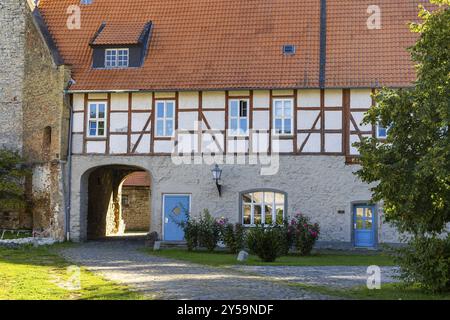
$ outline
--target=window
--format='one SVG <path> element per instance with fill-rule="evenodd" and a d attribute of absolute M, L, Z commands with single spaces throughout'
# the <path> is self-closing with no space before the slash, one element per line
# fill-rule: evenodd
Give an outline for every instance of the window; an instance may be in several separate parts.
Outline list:
<path fill-rule="evenodd" d="M 122 195 L 122 206 L 124 207 L 128 207 L 129 205 L 129 199 L 128 195 Z"/>
<path fill-rule="evenodd" d="M 275 99 L 273 102 L 274 124 L 275 133 L 281 135 L 292 135 L 293 119 L 293 99 Z"/>
<path fill-rule="evenodd" d="M 384 127 L 380 125 L 377 125 L 376 130 L 377 138 L 382 139 L 386 139 L 390 128 L 388 127 Z"/>
<path fill-rule="evenodd" d="M 296 51 L 296 47 L 293 45 L 284 45 L 283 48 L 283 53 L 286 55 L 294 55 Z"/>
<path fill-rule="evenodd" d="M 174 135 L 175 109 L 175 101 L 156 101 L 156 136 L 161 137 L 171 137 Z"/>
<path fill-rule="evenodd" d="M 242 194 L 241 198 L 242 204 L 242 222 L 244 226 L 265 225 L 273 225 L 277 224 L 280 225 L 284 223 L 286 208 L 286 197 L 284 193 L 273 191 L 259 191 L 255 192 Z"/>
<path fill-rule="evenodd" d="M 234 99 L 229 101 L 229 123 L 230 135 L 235 136 L 246 136 L 248 133 L 248 112 L 249 100 L 239 99 Z"/>
<path fill-rule="evenodd" d="M 96 102 L 94 103 L 89 103 L 88 128 L 88 136 L 93 137 L 104 137 L 106 134 L 105 127 L 106 129 L 106 103 L 102 102 Z"/>
<path fill-rule="evenodd" d="M 128 47 L 123 49 L 106 49 L 105 52 L 105 67 L 108 68 L 119 68 L 128 67 L 129 61 L 129 51 Z"/>

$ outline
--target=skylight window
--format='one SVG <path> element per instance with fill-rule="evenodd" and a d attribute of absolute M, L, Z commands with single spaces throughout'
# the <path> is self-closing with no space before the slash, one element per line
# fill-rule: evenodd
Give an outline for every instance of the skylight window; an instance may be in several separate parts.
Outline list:
<path fill-rule="evenodd" d="M 89 5 L 93 3 L 93 0 L 80 0 L 80 4 L 83 5 Z"/>
<path fill-rule="evenodd" d="M 129 51 L 128 47 L 123 49 L 106 49 L 105 52 L 105 68 L 124 68 L 128 67 L 129 63 Z"/>
<path fill-rule="evenodd" d="M 296 51 L 296 47 L 293 45 L 284 45 L 283 48 L 283 54 L 288 55 L 294 55 Z"/>

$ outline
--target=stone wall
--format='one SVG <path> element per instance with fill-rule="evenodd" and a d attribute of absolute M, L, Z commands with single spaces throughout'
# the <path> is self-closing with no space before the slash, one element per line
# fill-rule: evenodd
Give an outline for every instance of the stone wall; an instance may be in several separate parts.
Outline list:
<path fill-rule="evenodd" d="M 25 62 L 24 47 L 25 45 L 26 5 L 25 1 L 12 0 L 0 0 L 0 55 L 1 59 L 0 76 L 0 147 L 4 147 L 22 151 L 22 113 L 24 68 Z"/>
<path fill-rule="evenodd" d="M 151 176 L 151 230 L 162 234 L 162 197 L 164 193 L 186 193 L 192 196 L 192 215 L 198 215 L 206 207 L 216 217 L 225 216 L 232 222 L 240 222 L 239 207 L 239 193 L 248 190 L 263 188 L 271 188 L 286 192 L 288 197 L 288 216 L 301 212 L 322 225 L 321 242 L 351 245 L 353 230 L 352 203 L 367 202 L 371 197 L 369 186 L 358 179 L 354 174 L 358 167 L 346 165 L 342 156 L 280 156 L 280 168 L 277 174 L 269 176 L 260 175 L 261 165 L 223 165 L 222 181 L 223 185 L 222 197 L 219 196 L 211 175 L 212 165 L 175 165 L 169 157 L 160 156 L 156 157 L 86 156 L 73 156 L 73 163 L 71 231 L 73 240 L 86 240 L 86 219 L 87 207 L 86 178 L 92 168 L 110 164 L 134 166 L 147 170 Z M 398 242 L 397 233 L 380 219 L 381 228 L 377 238 L 379 243 Z M 338 213 L 341 209 L 345 213 Z"/>
<path fill-rule="evenodd" d="M 122 215 L 125 225 L 125 231 L 149 231 L 150 227 L 150 220 L 151 212 L 149 195 L 150 197 L 150 188 L 141 186 L 123 186 L 122 189 L 122 198 L 127 196 L 127 205 L 122 200 Z"/>
<path fill-rule="evenodd" d="M 69 110 L 64 93 L 64 89 L 70 78 L 70 69 L 64 66 L 57 66 L 41 31 L 37 26 L 26 0 L 0 0 L 0 54 L 2 61 L 0 73 L 0 147 L 14 148 L 22 153 L 32 169 L 32 177 L 24 183 L 29 205 L 25 212 L 11 214 L 19 217 L 19 222 L 14 224 L 16 228 L 32 228 L 37 231 L 45 231 L 45 234 L 60 239 L 64 238 L 64 199 L 63 176 L 65 172 L 64 161 L 67 157 L 68 126 Z"/>

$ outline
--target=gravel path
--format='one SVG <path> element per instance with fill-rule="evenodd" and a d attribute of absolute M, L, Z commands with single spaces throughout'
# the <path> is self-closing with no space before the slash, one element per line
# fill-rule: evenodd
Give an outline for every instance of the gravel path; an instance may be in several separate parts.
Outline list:
<path fill-rule="evenodd" d="M 295 283 L 299 283 L 337 288 L 347 288 L 357 286 L 363 286 L 367 284 L 367 280 L 369 276 L 367 273 L 367 267 L 353 266 L 331 266 L 309 267 L 266 266 L 234 266 L 233 269 L 248 273 L 269 277 L 275 280 L 282 280 Z M 384 283 L 390 283 L 398 281 L 394 277 L 398 268 L 392 267 L 381 267 L 381 285 Z"/>
<path fill-rule="evenodd" d="M 151 298 L 166 299 L 208 300 L 212 299 L 225 300 L 255 300 L 262 299 L 266 300 L 277 299 L 305 300 L 314 299 L 327 299 L 328 297 L 297 288 L 294 288 L 266 280 L 261 276 L 246 274 L 237 270 L 227 270 L 209 267 L 152 256 L 137 250 L 143 246 L 140 242 L 125 242 L 114 241 L 110 242 L 90 242 L 75 247 L 62 249 L 61 254 L 71 262 L 85 267 L 94 272 L 101 274 L 107 279 L 127 285 L 131 288 Z"/>

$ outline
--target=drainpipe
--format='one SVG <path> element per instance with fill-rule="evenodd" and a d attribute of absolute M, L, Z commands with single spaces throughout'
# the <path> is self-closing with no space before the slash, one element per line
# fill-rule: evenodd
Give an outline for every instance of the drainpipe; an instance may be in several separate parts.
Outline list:
<path fill-rule="evenodd" d="M 73 112 L 71 100 L 68 96 L 67 89 L 64 93 L 68 100 L 69 112 L 70 112 L 69 119 L 68 145 L 67 166 L 68 170 L 67 175 L 67 184 L 64 184 L 65 186 L 67 185 L 67 189 L 65 193 L 66 195 L 65 218 L 65 227 L 66 235 L 65 240 L 70 242 L 70 226 L 71 204 L 71 193 L 72 171 L 72 142 L 73 120 Z"/>

